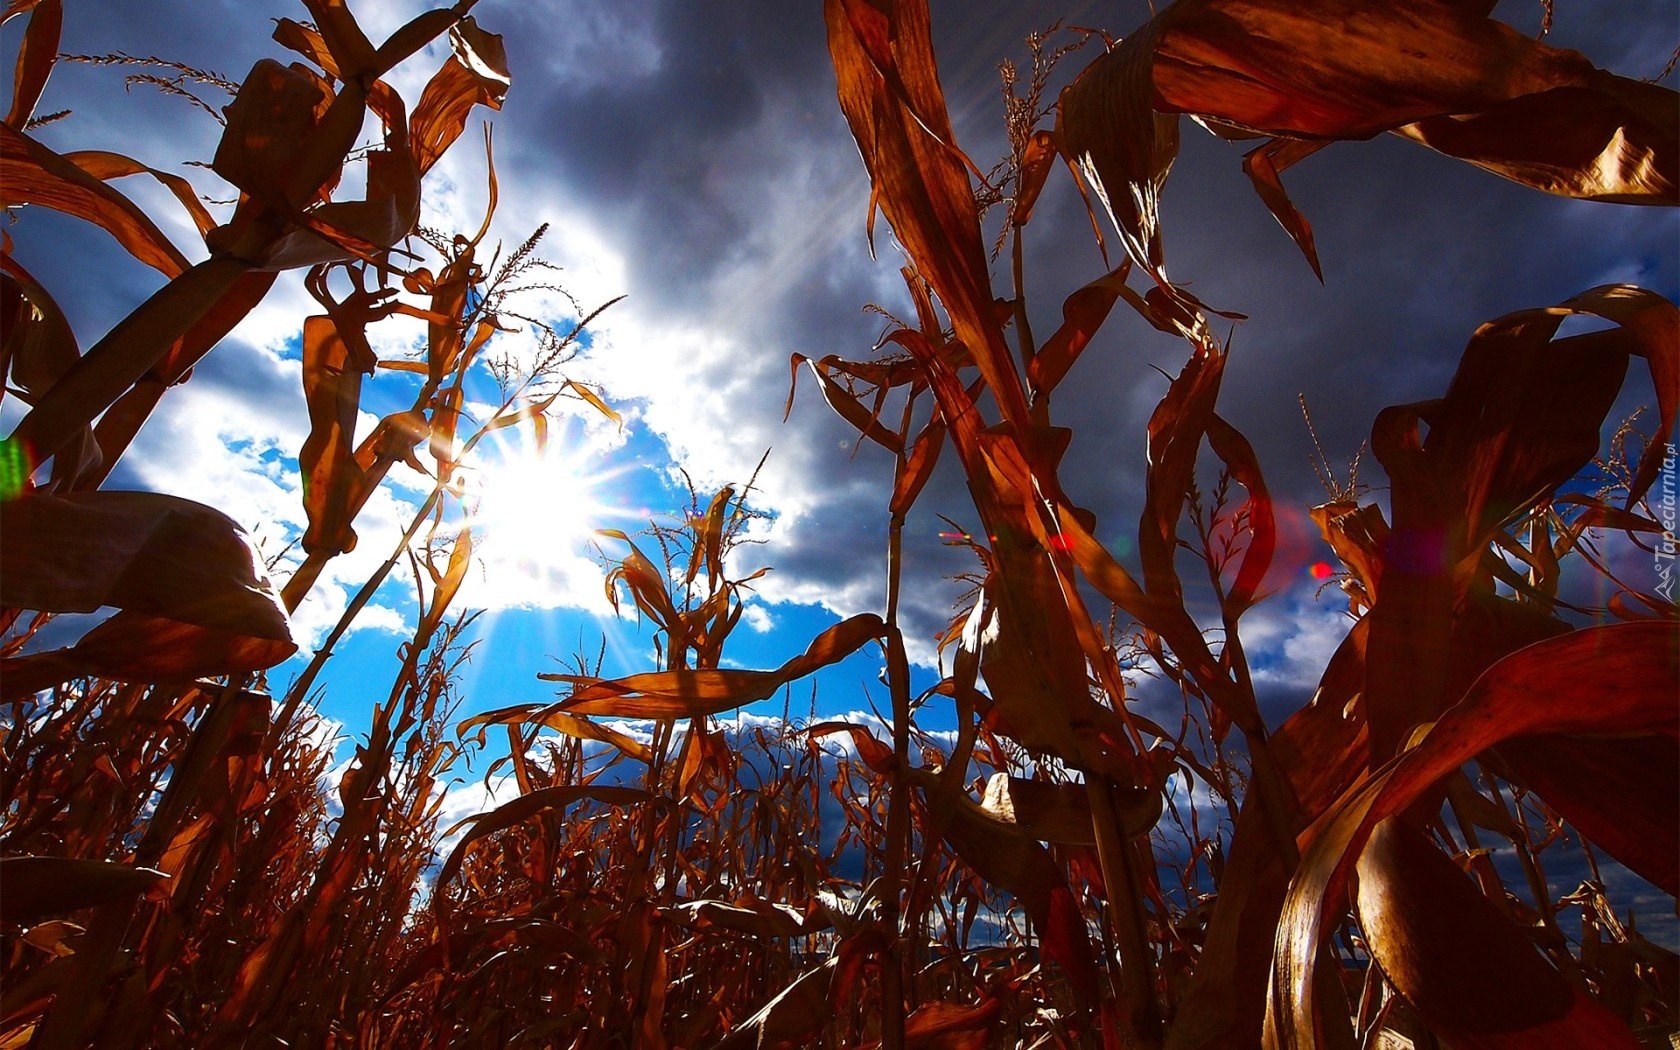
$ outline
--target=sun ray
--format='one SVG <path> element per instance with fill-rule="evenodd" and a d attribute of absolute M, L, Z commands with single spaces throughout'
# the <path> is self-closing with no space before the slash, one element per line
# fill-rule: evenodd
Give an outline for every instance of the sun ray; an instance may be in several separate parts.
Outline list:
<path fill-rule="evenodd" d="M 595 530 L 619 522 L 627 513 L 613 504 L 611 493 L 628 468 L 603 465 L 603 454 L 571 426 L 560 427 L 542 447 L 523 431 L 503 431 L 485 443 L 483 459 L 467 478 L 464 494 L 470 521 L 479 534 L 478 551 L 483 561 L 487 606 L 594 607 L 601 605 L 603 571 L 589 545 Z"/>

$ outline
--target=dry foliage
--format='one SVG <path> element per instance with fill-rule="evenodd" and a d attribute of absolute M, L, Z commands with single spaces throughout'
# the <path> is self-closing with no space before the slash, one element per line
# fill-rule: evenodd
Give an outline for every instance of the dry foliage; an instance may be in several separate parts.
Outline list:
<path fill-rule="evenodd" d="M 59 0 L 9 5 L 28 20 L 1 142 L 0 194 L 96 223 L 169 282 L 86 352 L 46 290 L 4 253 L 5 391 L 30 407 L 6 445 L 0 800 L 0 1046 L 1114 1047 L 1639 1046 L 1675 1029 L 1680 960 L 1619 919 L 1597 878 L 1558 900 L 1546 886 L 1547 848 L 1567 833 L 1675 894 L 1680 878 L 1676 607 L 1626 583 L 1586 627 L 1559 596 L 1563 571 L 1608 575 L 1594 534 L 1661 535 L 1649 498 L 1680 402 L 1680 310 L 1652 292 L 1614 285 L 1480 326 L 1442 398 L 1383 410 L 1370 444 L 1390 483 L 1389 513 L 1345 490 L 1312 514 L 1341 564 L 1352 624 L 1311 701 L 1272 729 L 1262 719 L 1240 633 L 1275 551 L 1273 505 L 1252 446 L 1216 410 L 1226 358 L 1200 302 L 1167 278 L 1157 203 L 1184 113 L 1228 137 L 1267 137 L 1244 162 L 1255 188 L 1317 269 L 1310 227 L 1282 190 L 1280 171 L 1328 142 L 1392 131 L 1545 191 L 1633 204 L 1674 204 L 1676 96 L 1510 32 L 1481 4 L 1182 0 L 1089 64 L 1041 129 L 1044 68 L 1009 109 L 1011 158 L 979 191 L 951 133 L 922 0 L 825 0 L 840 102 L 898 243 L 916 324 L 895 327 L 871 360 L 797 357 L 838 414 L 894 457 L 885 608 L 837 624 L 773 671 L 723 666 L 748 586 L 726 567 L 752 511 L 731 487 L 639 538 L 614 533 L 609 592 L 658 628 L 656 669 L 604 680 L 579 661 L 556 704 L 502 708 L 451 725 L 468 616 L 452 611 L 474 544 L 456 511 L 463 459 L 492 431 L 544 422 L 562 394 L 612 410 L 556 373 L 578 333 L 546 332 L 542 359 L 483 422 L 465 413 L 465 375 L 516 315 L 508 299 L 536 238 L 498 267 L 475 234 L 447 239 L 421 228 L 422 175 L 509 82 L 499 42 L 455 8 L 424 14 L 376 48 L 340 2 L 305 0 L 315 24 L 281 20 L 274 37 L 309 63 L 260 62 L 237 88 L 213 170 L 240 191 L 230 220 L 218 223 L 182 179 L 103 152 L 53 153 L 28 134 L 58 46 Z M 239 527 L 213 509 L 164 495 L 99 488 L 143 421 L 288 268 L 301 268 L 324 313 L 303 322 L 301 374 L 312 430 L 299 455 L 308 519 L 302 566 L 276 590 Z M 1057 474 L 1071 433 L 1052 424 L 1052 395 L 1120 300 L 1185 343 L 1185 363 L 1151 418 L 1136 572 L 1111 554 Z M 948 444 L 968 481 L 983 577 L 945 637 L 953 673 L 915 697 L 899 622 L 900 530 Z M 323 789 L 329 757 L 305 699 L 336 638 L 406 560 L 420 608 L 398 672 L 332 795 Z M 294 652 L 285 617 L 355 538 L 357 513 L 398 461 L 436 482 L 410 527 L 278 707 L 258 674 Z M 1107 212 L 1128 258 L 1064 300 L 1062 325 L 1040 344 L 1029 333 L 1020 243 L 1060 157 Z M 892 709 L 882 723 L 760 727 L 716 718 L 871 645 L 884 652 Z M 496 728 L 518 796 L 452 829 L 439 828 L 441 786 Z M 1634 356 L 1647 367 L 1661 419 L 1654 439 L 1618 432 L 1597 494 L 1571 482 L 1600 457 L 1600 433 Z M 162 179 L 197 221 L 209 256 L 194 264 L 109 180 L 135 173 Z M 414 406 L 356 435 L 363 377 L 381 367 L 415 377 Z M 1182 725 L 1156 725 L 1130 703 L 1125 670 L 1145 661 L 1183 691 Z M 445 31 L 454 51 L 411 110 L 379 77 Z M 376 361 L 366 328 L 396 312 L 428 322 L 420 360 Z M 22 655 L 54 613 L 120 610 L 70 647 Z M 994 295 L 980 217 L 1000 203 L 1015 265 L 1009 298 Z M 955 708 L 954 739 L 924 735 L 914 715 L 926 703 Z M 365 200 L 333 197 L 352 157 L 368 167 Z M 1610 322 L 1603 332 L 1557 338 L 1574 313 Z M 381 145 L 354 151 L 366 111 L 383 125 Z"/>

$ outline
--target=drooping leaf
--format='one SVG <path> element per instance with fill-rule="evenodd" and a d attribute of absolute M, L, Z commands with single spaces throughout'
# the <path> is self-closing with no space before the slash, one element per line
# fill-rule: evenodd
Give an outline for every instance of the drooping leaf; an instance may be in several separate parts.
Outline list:
<path fill-rule="evenodd" d="M 483 105 L 494 110 L 500 109 L 510 82 L 501 36 L 482 31 L 470 17 L 450 29 L 449 36 L 453 54 L 426 85 L 410 121 L 409 136 L 420 173 L 426 173 L 461 134 L 473 105 Z"/>
<path fill-rule="evenodd" d="M 1130 258 L 1160 286 L 1168 287 L 1159 214 L 1160 195 L 1180 146 L 1177 114 L 1155 113 L 1151 67 L 1162 20 L 1154 20 L 1140 28 L 1115 48 L 1096 58 L 1062 94 L 1057 104 L 1057 133 L 1070 160 L 1077 165 L 1082 179 L 1106 209 Z"/>
<path fill-rule="evenodd" d="M 1680 109 L 1673 89 L 1598 72 L 1587 84 L 1563 86 L 1519 97 L 1470 116 L 1440 115 L 1394 129 L 1394 133 L 1527 186 L 1560 196 L 1636 205 L 1672 205 L 1677 203 L 1674 125 Z"/>
<path fill-rule="evenodd" d="M 1596 1047 L 1632 1050 L 1639 1045 L 1625 1024 L 1559 973 L 1517 927 L 1433 844 L 1395 817 L 1377 823 L 1357 863 L 1357 907 L 1361 931 L 1382 974 L 1436 1035 L 1468 1050 L 1515 1050 L 1540 1047 Z"/>
<path fill-rule="evenodd" d="M 96 178 L 104 181 L 137 174 L 148 174 L 169 190 L 187 212 L 201 235 L 206 234 L 217 225 L 190 183 L 179 176 L 152 168 L 126 156 L 108 151 L 86 150 L 64 155 L 64 159 Z"/>
<path fill-rule="evenodd" d="M 825 399 L 838 415 L 858 430 L 860 434 L 894 453 L 903 452 L 902 443 L 897 434 L 885 427 L 879 420 L 877 412 L 866 407 L 829 374 L 835 359 L 831 357 L 820 360 L 812 360 L 795 353 L 793 363 L 797 383 L 797 366 L 802 363 L 807 364 L 815 376 Z"/>
<path fill-rule="evenodd" d="M 309 410 L 311 428 L 298 456 L 303 485 L 304 504 L 309 523 L 301 542 L 307 552 L 323 551 L 334 554 L 353 550 L 357 538 L 350 524 L 356 509 L 350 503 L 359 472 L 354 458 L 356 417 L 360 406 L 361 378 L 365 371 L 353 361 L 348 345 L 330 316 L 313 316 L 305 319 L 302 346 L 302 369 L 305 400 Z"/>
<path fill-rule="evenodd" d="M 1035 354 L 1028 367 L 1028 378 L 1035 405 L 1050 395 L 1085 349 L 1119 297 L 1131 265 L 1129 260 L 1115 270 L 1075 291 L 1063 302 L 1063 324 Z"/>
<path fill-rule="evenodd" d="M 274 640 L 290 640 L 287 623 L 249 537 L 233 520 L 207 506 L 172 496 L 146 492 L 101 491 L 57 496 L 27 496 L 0 504 L 6 541 L 0 553 L 0 603 L 52 612 L 94 612 L 105 605 Z"/>
<path fill-rule="evenodd" d="M 246 534 L 229 518 L 201 504 L 157 493 L 100 491 L 55 496 L 34 494 L 0 504 L 6 542 L 0 550 L 0 602 L 11 606 L 57 612 L 91 612 L 110 606 L 124 610 L 92 631 L 72 649 L 8 661 L 7 695 L 36 685 L 36 670 L 49 671 L 47 685 L 76 673 L 98 673 L 122 679 L 225 673 L 269 667 L 295 652 L 284 611 Z"/>
<path fill-rule="evenodd" d="M 117 190 L 8 124 L 0 124 L 0 205 L 7 208 L 29 204 L 43 206 L 92 223 L 109 232 L 132 256 L 173 279 L 188 269 L 189 261 L 135 204 Z"/>
<path fill-rule="evenodd" d="M 1001 822 L 973 804 L 954 808 L 943 832 L 948 845 L 986 882 L 1013 895 L 1043 931 L 1046 953 L 1066 969 L 1083 1004 L 1093 1001 L 1096 990 L 1096 976 L 1088 938 L 1065 874 L 1043 845 L 1025 836 L 999 835 L 995 829 Z"/>
<path fill-rule="evenodd" d="M 570 737 L 607 743 L 642 762 L 652 762 L 652 751 L 646 744 L 610 726 L 556 710 L 554 705 L 522 704 L 483 713 L 463 721 L 457 727 L 457 737 L 462 736 L 471 729 L 495 724 L 539 726 Z"/>
<path fill-rule="evenodd" d="M 884 623 L 874 614 L 859 614 L 831 627 L 813 640 L 807 651 L 773 671 L 726 669 L 684 669 L 638 674 L 614 680 L 593 681 L 579 686 L 560 706 L 565 712 L 576 715 L 597 714 L 636 718 L 679 718 L 711 715 L 769 698 L 788 683 L 841 660 L 881 634 Z"/>
<path fill-rule="evenodd" d="M 1453 700 L 1447 663 L 1456 612 L 1482 568 L 1486 547 L 1503 524 L 1529 511 L 1590 462 L 1598 449 L 1601 427 L 1621 388 L 1630 353 L 1646 353 L 1655 377 L 1675 368 L 1680 311 L 1661 297 L 1624 286 L 1605 286 L 1544 310 L 1520 311 L 1481 326 L 1471 340 L 1443 400 L 1385 409 L 1373 425 L 1372 448 L 1390 477 L 1393 524 L 1383 543 L 1382 596 L 1372 609 L 1371 677 L 1365 697 L 1375 755 L 1390 756 L 1415 724 L 1432 719 Z M 1554 340 L 1559 325 L 1570 313 L 1590 313 L 1618 323 L 1618 328 Z M 1656 391 L 1668 428 L 1680 391 L 1662 391 Z"/>
<path fill-rule="evenodd" d="M 1282 185 L 1281 176 L 1282 171 L 1322 148 L 1327 143 L 1311 140 L 1274 138 L 1245 154 L 1242 165 L 1261 200 L 1302 252 L 1321 283 L 1323 276 L 1310 223 L 1296 208 Z"/>
<path fill-rule="evenodd" d="M 1530 186 L 1564 195 L 1639 204 L 1680 204 L 1680 96 L 1670 89 L 1620 78 L 1595 68 L 1580 54 L 1547 46 L 1486 17 L 1486 5 L 1455 5 L 1426 0 L 1382 4 L 1353 0 L 1178 0 L 1089 67 L 1062 96 L 1057 123 L 1068 152 L 1107 207 L 1131 256 L 1157 279 L 1165 299 L 1187 304 L 1164 279 L 1157 201 L 1176 148 L 1177 113 L 1190 113 L 1217 130 L 1252 130 L 1278 138 L 1246 156 L 1244 166 L 1262 199 L 1319 271 L 1309 226 L 1285 195 L 1277 174 L 1328 139 L 1364 139 L 1391 130 Z"/>
<path fill-rule="evenodd" d="M 946 427 L 939 419 L 931 419 L 914 440 L 909 455 L 895 479 L 893 492 L 889 505 L 889 512 L 895 515 L 905 515 L 931 477 L 945 443 Z"/>
<path fill-rule="evenodd" d="M 25 5 L 31 15 L 15 62 L 12 103 L 4 122 L 7 126 L 21 131 L 32 117 L 56 60 L 62 24 L 62 0 L 37 0 L 27 5 L 9 4 L 4 19 L 8 21 Z"/>
<path fill-rule="evenodd" d="M 1260 588 L 1270 568 L 1276 545 L 1276 529 L 1273 517 L 1272 502 L 1252 446 L 1242 434 L 1215 412 L 1208 419 L 1207 438 L 1210 447 L 1224 463 L 1232 478 L 1247 490 L 1248 498 L 1239 510 L 1250 534 L 1236 576 L 1225 597 L 1225 612 L 1232 622 L 1260 597 Z"/>
<path fill-rule="evenodd" d="M 1344 904 L 1348 876 L 1376 823 L 1403 811 L 1429 788 L 1482 751 L 1511 738 L 1549 733 L 1661 732 L 1671 737 L 1680 734 L 1680 712 L 1673 703 L 1674 683 L 1680 679 L 1680 641 L 1668 623 L 1636 623 L 1588 628 L 1531 645 L 1497 662 L 1413 744 L 1338 801 L 1309 831 L 1310 844 L 1290 885 L 1279 931 L 1267 1015 L 1267 1045 L 1303 1049 L 1319 1046 L 1312 992 L 1322 936 Z"/>

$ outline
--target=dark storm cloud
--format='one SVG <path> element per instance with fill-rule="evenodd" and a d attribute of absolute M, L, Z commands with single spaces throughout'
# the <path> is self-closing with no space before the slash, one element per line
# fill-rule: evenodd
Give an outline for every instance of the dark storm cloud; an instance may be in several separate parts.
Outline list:
<path fill-rule="evenodd" d="M 786 514 L 764 555 L 778 570 L 768 595 L 830 602 L 839 612 L 880 607 L 890 463 L 833 416 L 807 378 L 787 427 L 780 424 L 790 352 L 864 357 L 884 322 L 860 309 L 869 301 L 908 316 L 887 224 L 876 225 L 877 263 L 868 260 L 863 229 L 869 192 L 857 151 L 836 106 L 819 3 L 516 4 L 485 0 L 474 14 L 506 39 L 514 84 L 495 136 L 504 210 L 528 219 L 575 216 L 622 258 L 626 300 L 607 320 L 638 336 L 609 340 L 623 372 L 670 371 L 666 405 L 649 404 L 642 421 L 720 480 L 743 480 L 766 446 L 775 449 L 763 480 L 764 503 Z M 1306 394 L 1325 450 L 1340 464 L 1355 453 L 1382 406 L 1440 395 L 1474 327 L 1509 310 L 1551 304 L 1605 280 L 1635 280 L 1671 297 L 1680 294 L 1680 226 L 1671 212 L 1558 200 L 1390 137 L 1335 145 L 1286 173 L 1285 183 L 1315 229 L 1327 279 L 1320 285 L 1240 174 L 1241 151 L 1184 122 L 1185 148 L 1164 193 L 1168 270 L 1212 305 L 1250 315 L 1238 326 L 1221 412 L 1252 439 L 1278 500 L 1298 506 L 1322 500 L 1295 395 Z M 1150 329 L 1121 305 L 1054 399 L 1054 420 L 1077 434 L 1062 470 L 1068 492 L 1099 514 L 1103 538 L 1135 534 L 1147 415 L 1185 359 L 1183 344 Z M 1004 151 L 996 63 L 1027 58 L 1023 37 L 1057 19 L 1122 35 L 1149 17 L 1146 3 L 991 3 L 935 3 L 934 35 L 958 139 L 982 170 Z M 304 17 L 301 5 L 228 8 L 211 18 L 199 7 L 111 3 L 68 12 L 65 50 L 157 53 L 241 76 L 257 56 L 281 54 L 266 38 L 269 17 Z M 178 102 L 144 93 L 117 100 L 117 73 L 71 67 L 47 102 L 79 110 L 60 143 L 124 148 L 159 166 L 213 151 L 216 127 Z M 1103 271 L 1083 207 L 1063 170 L 1055 175 L 1028 231 L 1028 283 L 1034 328 L 1042 341 L 1059 323 L 1061 299 Z M 943 626 L 959 587 L 939 579 L 973 564 L 941 542 L 939 512 L 971 528 L 975 517 L 960 473 L 946 461 L 906 529 L 907 620 L 920 638 Z M 1623 5 L 1611 21 L 1580 5 L 1560 5 L 1553 41 L 1635 77 L 1660 71 L 1672 33 L 1668 4 Z M 108 285 L 76 286 L 65 269 L 51 282 L 96 329 L 120 313 Z M 364 22 L 395 26 L 413 6 L 363 4 Z M 236 385 L 242 373 L 231 345 L 206 375 Z M 1095 56 L 1094 45 L 1064 62 L 1064 79 Z M 1385 481 L 1368 455 L 1360 479 L 1378 487 Z M 1526 32 L 1535 14 L 1506 3 Z M 550 235 L 563 254 L 567 228 Z M 121 270 L 136 288 L 150 278 Z"/>

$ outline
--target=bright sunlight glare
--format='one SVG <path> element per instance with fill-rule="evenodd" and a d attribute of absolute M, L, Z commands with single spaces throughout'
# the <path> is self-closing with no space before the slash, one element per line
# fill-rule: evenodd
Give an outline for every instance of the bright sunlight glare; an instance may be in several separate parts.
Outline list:
<path fill-rule="evenodd" d="M 486 452 L 467 489 L 488 585 L 504 595 L 507 605 L 578 605 L 600 591 L 602 571 L 587 548 L 591 535 L 620 513 L 602 501 L 601 486 L 613 477 L 613 472 L 591 472 L 595 457 L 566 440 L 552 440 L 542 449 L 524 437 L 495 442 Z"/>

